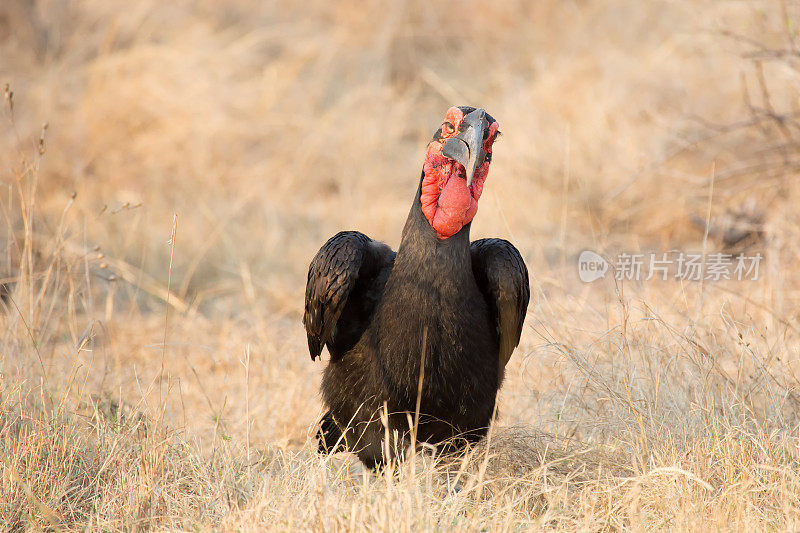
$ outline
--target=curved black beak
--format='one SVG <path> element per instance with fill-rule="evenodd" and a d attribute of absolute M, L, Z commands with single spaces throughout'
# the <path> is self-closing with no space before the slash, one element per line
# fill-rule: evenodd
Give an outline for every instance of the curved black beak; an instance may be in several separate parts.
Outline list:
<path fill-rule="evenodd" d="M 484 132 L 489 126 L 484 109 L 478 108 L 464 117 L 458 133 L 445 142 L 442 151 L 443 155 L 458 162 L 465 167 L 467 186 L 471 185 L 476 169 L 482 165 L 486 155 L 483 146 Z"/>

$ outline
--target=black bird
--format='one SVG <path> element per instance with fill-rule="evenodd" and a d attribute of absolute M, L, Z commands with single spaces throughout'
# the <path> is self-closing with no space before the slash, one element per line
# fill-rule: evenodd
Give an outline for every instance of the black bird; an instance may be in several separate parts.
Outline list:
<path fill-rule="evenodd" d="M 416 439 L 452 450 L 464 443 L 479 440 L 488 430 L 506 364 L 519 341 L 529 299 L 528 270 L 517 248 L 503 239 L 482 239 L 470 243 L 469 231 L 489 168 L 499 124 L 481 108 L 453 107 L 429 144 L 420 181 L 397 252 L 357 231 L 339 232 L 324 244 L 310 264 L 306 289 L 304 321 L 312 361 L 326 344 L 331 357 L 322 377 L 322 395 L 328 410 L 323 417 L 318 437 L 321 452 L 353 450 L 366 465 L 378 467 L 409 443 L 417 415 Z M 418 398 L 420 378 L 423 386 Z"/>

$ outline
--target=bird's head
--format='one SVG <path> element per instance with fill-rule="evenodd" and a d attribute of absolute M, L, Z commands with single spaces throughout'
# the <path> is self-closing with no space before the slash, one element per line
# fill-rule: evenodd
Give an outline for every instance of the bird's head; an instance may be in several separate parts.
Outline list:
<path fill-rule="evenodd" d="M 499 125 L 484 109 L 465 106 L 449 108 L 441 127 L 437 131 L 428 146 L 424 165 L 420 198 L 422 211 L 440 240 L 449 238 L 472 220 L 477 211 L 477 205 L 488 173 L 492 155 L 492 146 L 498 134 Z"/>

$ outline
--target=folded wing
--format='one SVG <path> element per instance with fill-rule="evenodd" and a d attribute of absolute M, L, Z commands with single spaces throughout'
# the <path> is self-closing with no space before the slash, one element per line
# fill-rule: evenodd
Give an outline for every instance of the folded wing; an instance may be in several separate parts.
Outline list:
<path fill-rule="evenodd" d="M 370 321 L 376 305 L 382 296 L 385 284 L 394 262 L 395 253 L 387 245 L 373 240 L 360 232 L 349 231 L 336 234 L 323 245 L 310 264 L 306 289 L 305 306 L 303 321 L 307 334 L 309 350 L 312 360 L 320 356 L 323 346 L 327 345 L 333 361 L 341 358 L 358 340 Z"/>
<path fill-rule="evenodd" d="M 508 241 L 501 239 L 481 239 L 471 243 L 471 252 L 473 271 L 477 283 L 485 298 L 496 321 L 500 347 L 500 368 L 504 369 L 514 349 L 519 342 L 530 296 L 528 272 L 525 263 L 517 249 Z"/>

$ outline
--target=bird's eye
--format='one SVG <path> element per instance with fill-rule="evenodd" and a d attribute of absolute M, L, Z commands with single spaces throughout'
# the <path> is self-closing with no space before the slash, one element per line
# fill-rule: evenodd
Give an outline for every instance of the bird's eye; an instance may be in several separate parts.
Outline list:
<path fill-rule="evenodd" d="M 491 153 L 487 153 L 485 156 L 484 162 L 487 163 L 491 163 L 492 158 L 492 154 Z"/>
<path fill-rule="evenodd" d="M 448 121 L 443 124 L 443 131 L 448 135 L 453 133 L 455 129 L 454 125 L 450 122 Z"/>

